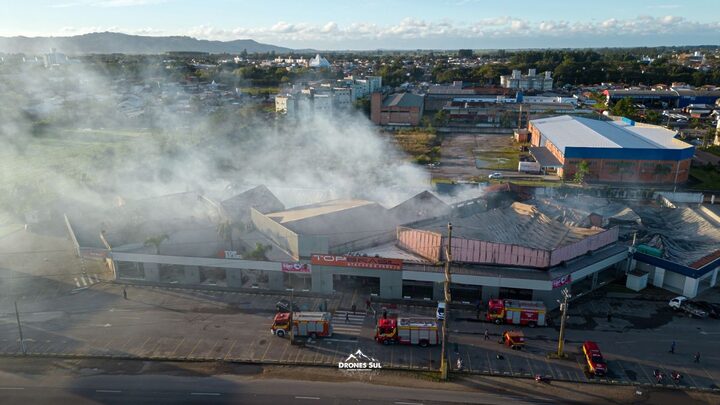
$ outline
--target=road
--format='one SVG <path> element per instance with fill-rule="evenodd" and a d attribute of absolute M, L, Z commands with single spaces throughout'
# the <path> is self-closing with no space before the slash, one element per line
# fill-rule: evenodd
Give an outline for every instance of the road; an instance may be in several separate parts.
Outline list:
<path fill-rule="evenodd" d="M 487 393 L 385 386 L 354 382 L 339 383 L 269 379 L 262 380 L 226 375 L 207 377 L 183 377 L 160 375 L 101 375 L 101 376 L 61 378 L 36 377 L 31 380 L 16 378 L 10 385 L 6 378 L 0 385 L 0 402 L 31 404 L 35 403 L 70 404 L 89 404 L 93 403 L 116 404 L 124 403 L 141 404 L 178 403 L 249 404 L 289 403 L 300 404 L 341 404 L 354 403 L 407 405 L 436 404 L 533 404 L 556 403 L 550 398 L 543 400 L 524 398 L 518 395 L 504 395 Z"/>

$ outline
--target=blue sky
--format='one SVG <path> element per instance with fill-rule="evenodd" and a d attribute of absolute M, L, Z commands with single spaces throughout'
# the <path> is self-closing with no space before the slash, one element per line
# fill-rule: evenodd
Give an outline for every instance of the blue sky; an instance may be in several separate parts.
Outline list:
<path fill-rule="evenodd" d="M 504 48 L 720 44 L 720 8 L 715 0 L 623 0 L 607 0 L 600 2 L 553 0 L 536 1 L 516 0 L 504 2 L 481 0 L 368 0 L 364 1 L 290 0 L 245 1 L 217 0 L 191 1 L 185 0 L 2 0 L 0 6 L 0 36 L 65 36 L 97 31 L 111 31 L 148 35 L 188 35 L 199 38 L 225 40 L 250 38 L 263 42 L 297 48 L 333 49 L 422 48 Z"/>

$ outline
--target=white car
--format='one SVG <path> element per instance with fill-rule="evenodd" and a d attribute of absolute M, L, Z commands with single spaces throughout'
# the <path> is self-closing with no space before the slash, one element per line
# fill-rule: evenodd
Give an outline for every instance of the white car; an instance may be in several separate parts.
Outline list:
<path fill-rule="evenodd" d="M 489 175 L 488 176 L 489 179 L 499 179 L 503 178 L 503 174 L 498 172 L 494 172 L 496 173 L 492 173 Z"/>
<path fill-rule="evenodd" d="M 437 320 L 444 320 L 445 314 L 446 303 L 443 301 L 439 302 L 438 303 L 438 304 L 436 312 L 436 316 Z"/>

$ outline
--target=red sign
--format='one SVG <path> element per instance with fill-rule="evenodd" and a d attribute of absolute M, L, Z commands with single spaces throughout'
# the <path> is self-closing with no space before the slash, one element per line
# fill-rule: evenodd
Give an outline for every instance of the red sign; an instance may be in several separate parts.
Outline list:
<path fill-rule="evenodd" d="M 558 288 L 570 283 L 571 281 L 571 276 L 569 273 L 568 275 L 560 277 L 552 281 L 552 287 L 553 289 Z"/>
<path fill-rule="evenodd" d="M 346 256 L 324 255 L 315 254 L 311 256 L 311 263 L 314 265 L 330 266 L 351 267 L 371 269 L 392 270 L 402 270 L 403 261 L 400 259 L 395 259 L 375 257 L 357 256 Z"/>
<path fill-rule="evenodd" d="M 299 263 L 282 263 L 282 272 L 289 273 L 311 273 L 311 267 L 309 264 Z"/>

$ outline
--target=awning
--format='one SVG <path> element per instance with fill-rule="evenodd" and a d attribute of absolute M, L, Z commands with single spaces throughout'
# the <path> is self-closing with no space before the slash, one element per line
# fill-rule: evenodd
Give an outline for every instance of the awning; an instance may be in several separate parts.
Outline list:
<path fill-rule="evenodd" d="M 545 147 L 530 147 L 529 150 L 530 153 L 543 168 L 562 168 L 563 164 Z"/>

